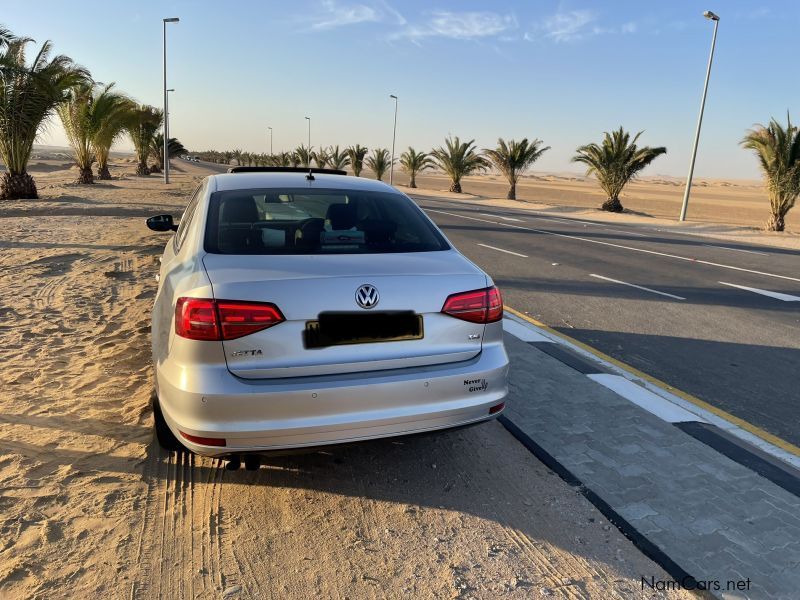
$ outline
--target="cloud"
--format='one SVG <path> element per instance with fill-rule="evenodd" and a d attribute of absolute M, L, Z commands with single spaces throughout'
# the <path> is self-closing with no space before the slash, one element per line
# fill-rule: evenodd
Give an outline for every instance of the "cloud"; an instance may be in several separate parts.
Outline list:
<path fill-rule="evenodd" d="M 598 25 L 596 14 L 588 10 L 573 10 L 565 12 L 559 12 L 547 18 L 540 24 L 534 27 L 532 31 L 525 33 L 523 37 L 529 41 L 543 38 L 551 40 L 557 43 L 562 43 L 578 41 L 589 37 L 607 34 L 628 34 L 635 33 L 638 29 L 638 25 L 634 22 L 627 22 L 618 27 L 610 27 Z"/>
<path fill-rule="evenodd" d="M 583 38 L 587 33 L 587 26 L 597 19 L 591 11 L 585 10 L 574 10 L 567 12 L 560 12 L 547 18 L 543 24 L 544 36 L 557 42 L 568 42 Z"/>
<path fill-rule="evenodd" d="M 437 37 L 461 40 L 472 40 L 493 37 L 503 34 L 517 27 L 517 22 L 514 16 L 485 11 L 463 12 L 437 11 L 430 14 L 424 22 L 409 25 L 391 35 L 390 39 L 406 38 L 415 41 L 425 38 Z"/>
<path fill-rule="evenodd" d="M 323 0 L 322 5 L 322 14 L 318 15 L 316 20 L 311 25 L 311 29 L 317 31 L 323 31 L 327 29 L 334 29 L 348 25 L 354 25 L 358 23 L 374 23 L 380 21 L 382 16 L 380 12 L 373 7 L 365 4 L 353 4 L 346 6 L 339 5 L 333 0 Z"/>

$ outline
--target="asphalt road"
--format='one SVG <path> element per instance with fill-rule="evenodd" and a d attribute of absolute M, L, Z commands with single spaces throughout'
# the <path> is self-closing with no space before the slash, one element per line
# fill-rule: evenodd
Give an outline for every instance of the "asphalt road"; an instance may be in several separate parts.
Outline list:
<path fill-rule="evenodd" d="M 428 212 L 460 251 L 488 272 L 503 292 L 505 303 L 572 337 L 799 446 L 798 418 L 800 399 L 800 252 L 733 243 L 690 235 L 668 234 L 654 229 L 538 215 L 529 211 L 490 208 L 417 196 L 416 201 Z"/>
<path fill-rule="evenodd" d="M 458 249 L 490 274 L 501 289 L 506 304 L 613 357 L 793 443 L 800 446 L 800 257 L 800 252 L 716 240 L 693 235 L 666 233 L 650 227 L 620 225 L 541 215 L 526 210 L 496 209 L 451 200 L 417 196 L 416 200 L 439 225 Z M 200 163 L 217 172 L 225 171 L 225 166 Z"/>

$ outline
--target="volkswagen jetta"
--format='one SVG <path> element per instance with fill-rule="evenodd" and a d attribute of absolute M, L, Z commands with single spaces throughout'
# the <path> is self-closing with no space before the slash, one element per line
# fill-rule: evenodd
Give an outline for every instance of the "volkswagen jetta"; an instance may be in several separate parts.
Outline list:
<path fill-rule="evenodd" d="M 323 170 L 244 169 L 206 177 L 194 193 L 178 225 L 169 214 L 147 219 L 150 229 L 174 233 L 163 253 L 152 317 L 152 349 L 155 372 L 154 416 L 157 439 L 167 449 L 184 449 L 212 457 L 308 447 L 416 433 L 476 423 L 499 415 L 506 397 L 508 360 L 503 344 L 501 294 L 487 275 L 452 247 L 440 230 L 411 199 L 384 183 Z"/>

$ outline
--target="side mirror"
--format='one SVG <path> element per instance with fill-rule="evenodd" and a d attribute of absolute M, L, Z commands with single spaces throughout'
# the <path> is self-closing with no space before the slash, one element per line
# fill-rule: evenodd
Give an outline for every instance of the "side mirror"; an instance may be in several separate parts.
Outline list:
<path fill-rule="evenodd" d="M 147 219 L 146 223 L 149 229 L 159 232 L 176 231 L 179 227 L 174 224 L 172 215 L 168 214 L 164 214 L 151 217 Z"/>

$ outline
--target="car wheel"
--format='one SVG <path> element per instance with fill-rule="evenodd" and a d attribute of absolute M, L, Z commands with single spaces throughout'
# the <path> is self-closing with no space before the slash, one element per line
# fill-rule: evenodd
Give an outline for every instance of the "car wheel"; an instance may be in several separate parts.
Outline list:
<path fill-rule="evenodd" d="M 158 401 L 154 396 L 153 401 L 154 429 L 155 436 L 160 446 L 167 451 L 172 451 L 185 452 L 186 449 L 171 431 L 165 420 Z"/>

